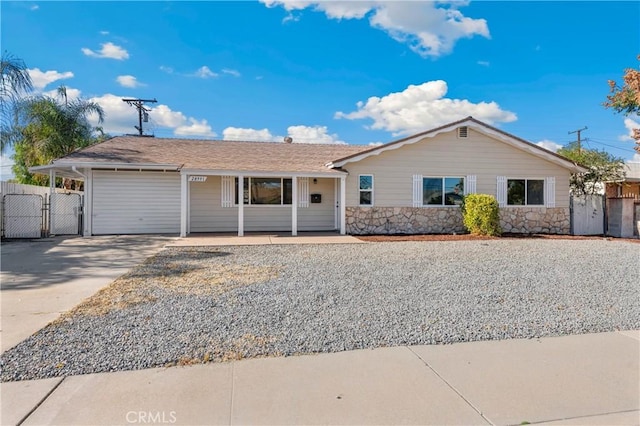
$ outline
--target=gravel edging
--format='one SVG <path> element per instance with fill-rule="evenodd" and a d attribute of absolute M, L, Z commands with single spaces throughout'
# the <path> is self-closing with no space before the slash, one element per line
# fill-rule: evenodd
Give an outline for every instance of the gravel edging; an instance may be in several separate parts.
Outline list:
<path fill-rule="evenodd" d="M 375 243 L 347 245 L 283 245 L 206 248 L 167 248 L 134 270 L 143 281 L 138 302 L 96 314 L 75 310 L 0 356 L 1 381 L 21 380 L 265 356 L 281 356 L 401 345 L 444 344 L 469 341 L 541 337 L 640 328 L 640 289 L 637 283 L 640 272 L 640 248 L 637 244 L 603 240 L 484 240 L 474 241 Z M 203 276 L 188 276 L 199 291 L 174 291 L 164 279 L 159 286 L 154 275 L 169 263 L 191 265 L 186 271 L 202 271 Z M 233 278 L 226 278 L 224 291 L 202 292 L 203 281 L 239 270 L 260 271 L 266 269 L 275 272 L 235 285 Z"/>

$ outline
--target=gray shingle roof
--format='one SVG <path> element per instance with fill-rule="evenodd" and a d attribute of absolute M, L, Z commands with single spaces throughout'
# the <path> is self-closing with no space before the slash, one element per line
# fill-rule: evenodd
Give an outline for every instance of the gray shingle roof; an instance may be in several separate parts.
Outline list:
<path fill-rule="evenodd" d="M 329 144 L 310 144 L 271 142 L 247 142 L 203 140 L 120 136 L 75 152 L 54 162 L 54 164 L 69 165 L 84 163 L 95 163 L 102 164 L 106 167 L 117 164 L 152 164 L 173 165 L 184 169 L 262 171 L 267 172 L 337 173 L 324 165 L 330 161 L 361 152 L 370 147 L 364 146 Z"/>

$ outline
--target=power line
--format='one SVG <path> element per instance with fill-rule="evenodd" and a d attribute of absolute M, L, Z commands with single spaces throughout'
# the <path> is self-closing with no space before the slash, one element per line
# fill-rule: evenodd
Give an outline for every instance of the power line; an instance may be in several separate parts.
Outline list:
<path fill-rule="evenodd" d="M 581 151 L 581 132 L 588 129 L 588 128 L 586 125 L 584 128 L 573 131 L 569 131 L 568 134 L 578 133 L 577 134 L 577 141 L 578 153 L 582 152 Z"/>
<path fill-rule="evenodd" d="M 150 109 L 145 108 L 144 103 L 156 103 L 157 101 L 155 98 L 151 100 L 139 99 L 134 99 L 126 98 L 121 100 L 129 105 L 134 106 L 138 111 L 139 121 L 139 125 L 133 127 L 138 130 L 139 134 L 134 136 L 144 136 L 153 137 L 153 135 L 144 135 L 142 125 L 143 121 L 148 122 L 149 118 L 148 113 Z"/>

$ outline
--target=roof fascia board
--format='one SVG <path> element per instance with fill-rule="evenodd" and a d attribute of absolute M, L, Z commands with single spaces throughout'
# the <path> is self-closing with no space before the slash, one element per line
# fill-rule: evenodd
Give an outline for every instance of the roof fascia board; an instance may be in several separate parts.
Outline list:
<path fill-rule="evenodd" d="M 284 171 L 280 172 L 266 171 L 242 170 L 219 170 L 197 169 L 183 169 L 179 170 L 181 174 L 193 175 L 216 176 L 239 176 L 239 175 L 255 177 L 282 177 L 293 176 L 302 178 L 306 177 L 311 178 L 337 178 L 343 175 L 347 175 L 347 171 L 337 170 L 333 170 L 326 173 L 300 172 L 290 172 Z"/>
<path fill-rule="evenodd" d="M 89 168 L 112 169 L 128 169 L 137 170 L 141 169 L 146 170 L 170 170 L 177 171 L 180 169 L 181 165 L 165 163 L 128 163 L 84 162 L 55 162 L 48 166 L 37 166 L 40 167 L 66 167 L 70 168 L 74 166 L 77 168 Z"/>

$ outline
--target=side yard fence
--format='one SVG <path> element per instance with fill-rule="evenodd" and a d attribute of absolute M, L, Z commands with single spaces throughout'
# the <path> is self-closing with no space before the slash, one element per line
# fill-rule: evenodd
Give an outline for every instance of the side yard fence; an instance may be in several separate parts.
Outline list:
<path fill-rule="evenodd" d="M 0 182 L 0 234 L 2 238 L 40 238 L 52 235 L 75 235 L 80 234 L 82 230 L 83 192 L 66 190 L 58 188 L 52 193 L 48 187 Z"/>

